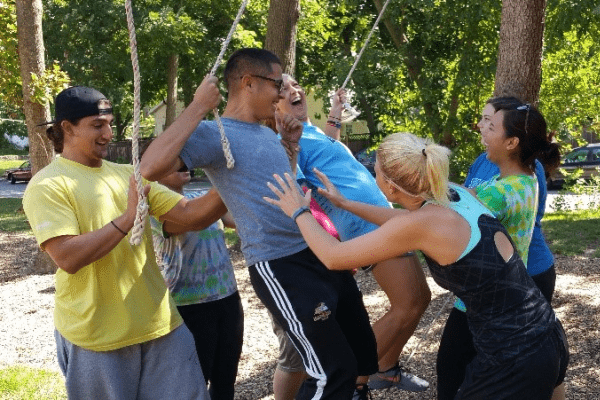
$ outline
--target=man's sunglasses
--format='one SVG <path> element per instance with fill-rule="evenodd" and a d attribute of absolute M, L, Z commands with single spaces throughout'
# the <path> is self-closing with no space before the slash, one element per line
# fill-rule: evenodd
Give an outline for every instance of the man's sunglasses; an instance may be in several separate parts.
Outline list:
<path fill-rule="evenodd" d="M 281 91 L 283 86 L 283 79 L 274 79 L 258 75 L 256 75 L 250 74 L 249 76 L 266 80 L 275 83 L 275 87 L 279 90 L 277 91 Z"/>

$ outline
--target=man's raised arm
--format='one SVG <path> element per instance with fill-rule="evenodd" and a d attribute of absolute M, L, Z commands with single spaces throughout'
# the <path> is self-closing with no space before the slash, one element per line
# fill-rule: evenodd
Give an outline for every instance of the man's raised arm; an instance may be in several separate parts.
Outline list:
<path fill-rule="evenodd" d="M 197 89 L 191 103 L 172 124 L 149 145 L 140 162 L 140 170 L 143 177 L 151 181 L 158 180 L 182 167 L 183 163 L 179 157 L 180 152 L 195 129 L 205 116 L 220 103 L 221 98 L 217 84 L 217 77 L 207 75 Z"/>

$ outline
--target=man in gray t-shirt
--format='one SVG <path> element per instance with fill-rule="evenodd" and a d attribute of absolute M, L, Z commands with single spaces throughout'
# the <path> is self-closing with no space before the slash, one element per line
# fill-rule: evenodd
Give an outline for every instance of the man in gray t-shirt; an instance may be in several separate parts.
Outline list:
<path fill-rule="evenodd" d="M 308 248 L 295 222 L 280 210 L 263 199 L 272 195 L 266 184 L 276 174 L 292 173 L 288 157 L 275 134 L 259 122 L 273 117 L 277 104 L 281 97 L 282 71 L 279 59 L 269 51 L 258 49 L 240 49 L 228 59 L 224 75 L 228 90 L 228 100 L 222 120 L 235 162 L 233 169 L 228 169 L 215 122 L 200 122 L 208 110 L 210 96 L 219 96 L 215 77 L 206 78 L 198 89 L 193 101 L 177 120 L 148 147 L 141 163 L 142 176 L 150 180 L 156 180 L 186 165 L 189 169 L 202 167 L 234 217 L 253 286 L 259 298 L 282 326 L 300 353 L 306 370 L 311 377 L 306 382 L 298 398 L 320 398 L 351 399 L 357 375 L 370 375 L 377 371 L 376 343 L 357 285 L 350 273 L 329 271 Z M 301 137 L 302 124 L 286 115 L 287 137 Z"/>

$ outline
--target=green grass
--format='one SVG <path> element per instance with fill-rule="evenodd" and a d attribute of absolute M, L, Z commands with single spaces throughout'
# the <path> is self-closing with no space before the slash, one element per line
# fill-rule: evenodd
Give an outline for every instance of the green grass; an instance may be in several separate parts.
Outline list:
<path fill-rule="evenodd" d="M 12 147 L 0 147 L 0 155 L 28 155 L 29 151 L 25 149 L 23 150 L 16 149 Z"/>
<path fill-rule="evenodd" d="M 593 210 L 565 211 L 545 214 L 542 224 L 542 228 L 548 243 L 553 253 L 569 256 L 583 255 L 586 250 L 593 250 L 592 257 L 600 257 L 600 235 L 598 235 L 600 223 L 600 209 Z"/>
<path fill-rule="evenodd" d="M 21 366 L 12 366 L 0 370 L 0 400 L 41 400 L 52 399 L 59 400 L 67 399 L 63 377 L 58 373 L 44 370 Z"/>
<path fill-rule="evenodd" d="M 26 161 L 24 160 L 0 160 L 0 178 L 2 177 L 5 171 L 6 170 L 12 168 L 16 168 L 18 167 Z"/>
<path fill-rule="evenodd" d="M 29 224 L 22 208 L 22 198 L 0 198 L 0 232 L 31 232 Z"/>

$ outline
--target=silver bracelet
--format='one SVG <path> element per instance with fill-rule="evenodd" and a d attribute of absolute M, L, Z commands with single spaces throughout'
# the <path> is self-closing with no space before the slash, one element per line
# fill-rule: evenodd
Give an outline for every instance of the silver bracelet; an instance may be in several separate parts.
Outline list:
<path fill-rule="evenodd" d="M 301 206 L 295 211 L 294 212 L 291 216 L 291 217 L 295 223 L 296 221 L 296 219 L 302 214 L 306 212 L 310 212 L 310 208 L 307 206 Z"/>

